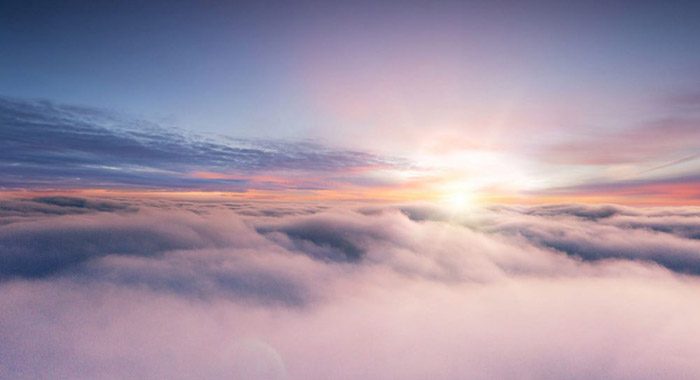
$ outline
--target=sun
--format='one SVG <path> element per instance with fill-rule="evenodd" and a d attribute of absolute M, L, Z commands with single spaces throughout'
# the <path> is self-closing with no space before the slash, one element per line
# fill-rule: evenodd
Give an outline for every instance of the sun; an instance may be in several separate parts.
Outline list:
<path fill-rule="evenodd" d="M 448 209 L 452 212 L 462 212 L 475 207 L 476 203 L 476 199 L 475 194 L 467 190 L 462 189 L 460 190 L 454 190 L 444 194 L 442 201 Z"/>

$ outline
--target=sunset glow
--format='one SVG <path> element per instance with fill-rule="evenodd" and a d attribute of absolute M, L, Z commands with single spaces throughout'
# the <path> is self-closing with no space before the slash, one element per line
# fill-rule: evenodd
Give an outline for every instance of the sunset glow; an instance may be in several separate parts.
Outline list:
<path fill-rule="evenodd" d="M 0 379 L 289 380 L 700 380 L 700 16 L 700 1 L 380 0 L 367 1 L 5 0 L 0 1 Z"/>

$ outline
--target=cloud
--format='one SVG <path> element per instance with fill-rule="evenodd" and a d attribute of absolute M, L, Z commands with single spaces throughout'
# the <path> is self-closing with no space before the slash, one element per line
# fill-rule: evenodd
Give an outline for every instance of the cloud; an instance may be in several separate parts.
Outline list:
<path fill-rule="evenodd" d="M 654 200 L 659 203 L 671 201 L 681 201 L 686 204 L 700 198 L 700 174 L 687 174 L 685 175 L 657 178 L 630 179 L 615 181 L 590 181 L 586 183 L 531 192 L 532 195 L 547 196 L 593 196 L 616 197 L 630 201 L 639 200 Z"/>
<path fill-rule="evenodd" d="M 639 208 L 614 205 L 554 204 L 525 207 L 511 206 L 500 206 L 465 217 L 456 218 L 435 207 L 401 207 L 400 210 L 414 220 L 426 220 L 459 223 L 474 230 L 507 238 L 514 243 L 519 240 L 543 249 L 552 249 L 586 261 L 621 259 L 651 262 L 681 273 L 700 274 L 700 207 L 665 207 Z"/>
<path fill-rule="evenodd" d="M 0 188 L 10 189 L 37 188 L 96 188 L 245 191 L 251 188 L 315 188 L 329 186 L 319 181 L 305 182 L 296 175 L 300 182 L 286 181 L 253 180 L 249 177 L 272 171 L 289 171 L 303 173 L 343 172 L 355 168 L 371 166 L 389 168 L 407 165 L 404 160 L 354 151 L 333 150 L 316 143 L 192 136 L 177 130 L 95 109 L 54 104 L 50 102 L 0 98 L 0 166 L 3 172 Z M 201 172 L 223 173 L 216 176 L 196 176 Z"/>
<path fill-rule="evenodd" d="M 160 216 L 102 214 L 83 217 L 74 215 L 50 219 L 18 222 L 3 226 L 0 236 L 1 254 L 4 264 L 0 270 L 0 277 L 17 275 L 24 276 L 44 276 L 92 258 L 110 254 L 137 255 L 153 255 L 167 250 L 201 248 L 225 244 L 228 240 L 214 229 L 198 224 L 197 215 L 186 215 L 176 218 L 164 215 Z"/>
<path fill-rule="evenodd" d="M 671 161 L 661 165 L 647 169 L 636 174 L 639 175 L 651 172 L 658 170 L 667 168 L 678 165 L 695 160 L 695 159 L 700 158 L 700 153 L 696 153 L 685 157 Z"/>
<path fill-rule="evenodd" d="M 650 261 L 679 272 L 700 274 L 700 241 L 692 240 L 662 232 L 637 228 L 624 229 L 619 226 L 608 225 L 587 221 L 576 222 L 560 218 L 554 218 L 550 221 L 526 219 L 499 224 L 490 230 L 499 233 L 523 238 L 537 246 L 554 249 L 585 260 L 601 260 L 615 258 Z"/>
<path fill-rule="evenodd" d="M 359 207 L 336 203 L 317 204 L 61 198 L 7 199 L 14 208 L 0 228 L 0 258 L 4 272 L 0 287 L 0 378 L 130 378 L 343 379 L 374 378 L 507 379 L 515 377 L 537 379 L 690 379 L 700 376 L 695 354 L 700 350 L 697 297 L 700 286 L 700 208 L 645 208 L 603 205 L 495 206 L 458 214 L 428 205 Z"/>
<path fill-rule="evenodd" d="M 693 154 L 697 154 L 700 149 L 700 120 L 692 116 L 660 119 L 620 130 L 587 135 L 548 145 L 542 148 L 539 152 L 540 157 L 543 161 L 561 164 L 590 165 L 604 165 L 647 162 L 658 160 L 679 159 Z"/>

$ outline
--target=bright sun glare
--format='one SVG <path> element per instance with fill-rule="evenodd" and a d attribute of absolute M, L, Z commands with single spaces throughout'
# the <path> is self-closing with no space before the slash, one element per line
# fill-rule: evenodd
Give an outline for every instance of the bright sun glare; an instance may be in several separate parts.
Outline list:
<path fill-rule="evenodd" d="M 443 199 L 445 204 L 451 212 L 462 212 L 467 210 L 475 206 L 476 199 L 473 193 L 467 190 L 456 190 L 450 192 L 446 194 Z"/>

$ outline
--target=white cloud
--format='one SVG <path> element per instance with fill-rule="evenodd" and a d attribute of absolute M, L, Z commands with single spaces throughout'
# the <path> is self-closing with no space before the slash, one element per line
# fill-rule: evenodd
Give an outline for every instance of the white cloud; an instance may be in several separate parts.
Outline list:
<path fill-rule="evenodd" d="M 99 378 L 200 379 L 397 379 L 693 379 L 700 376 L 696 355 L 700 348 L 700 327 L 696 322 L 700 284 L 693 271 L 697 210 L 612 208 L 610 212 L 579 206 L 484 209 L 450 222 L 436 209 L 383 207 L 358 211 L 340 206 L 309 214 L 307 206 L 250 204 L 230 210 L 231 205 L 190 203 L 157 210 L 142 201 L 125 209 L 64 215 L 55 211 L 18 220 L 15 211 L 0 223 L 0 258 L 11 261 L 19 253 L 33 264 L 72 253 L 75 259 L 43 273 L 7 273 L 0 287 L 0 377 L 51 379 Z M 597 251 L 596 260 L 556 250 L 557 244 Z M 665 269 L 667 255 L 685 260 L 689 267 Z M 645 227 L 656 220 L 667 229 Z M 281 213 L 264 212 L 275 207 L 286 211 Z"/>

